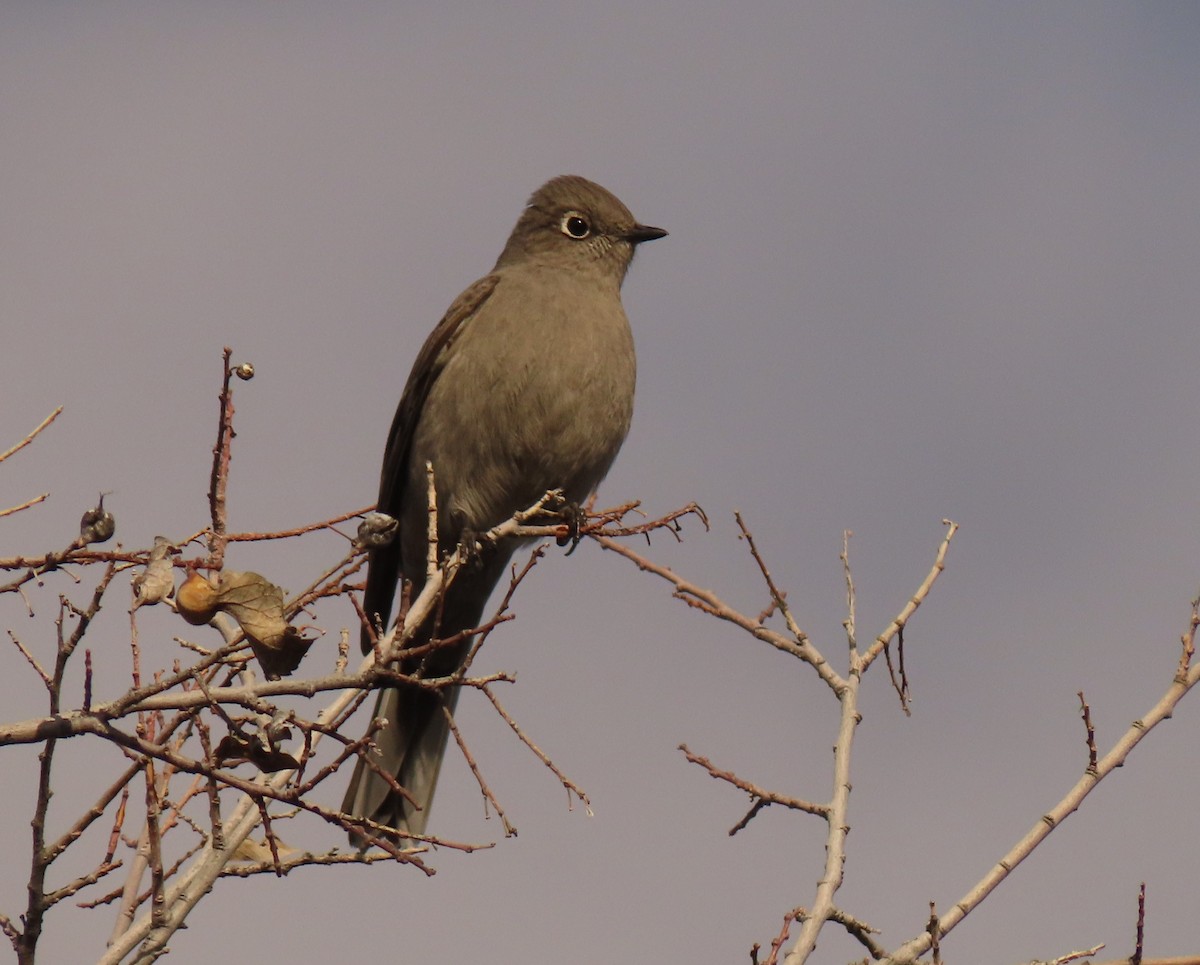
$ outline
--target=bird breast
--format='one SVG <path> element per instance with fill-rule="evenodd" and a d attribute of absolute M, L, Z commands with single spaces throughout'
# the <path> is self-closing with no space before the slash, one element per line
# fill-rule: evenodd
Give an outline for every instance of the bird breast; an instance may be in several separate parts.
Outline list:
<path fill-rule="evenodd" d="M 576 280 L 573 284 L 547 285 L 544 280 L 504 277 L 482 309 L 467 322 L 428 397 L 414 440 L 413 470 L 433 462 L 448 539 L 454 540 L 463 526 L 482 531 L 536 501 L 547 489 L 562 488 L 570 500 L 582 503 L 607 473 L 629 429 L 634 395 L 635 363 L 632 336 L 616 289 L 598 290 Z"/>

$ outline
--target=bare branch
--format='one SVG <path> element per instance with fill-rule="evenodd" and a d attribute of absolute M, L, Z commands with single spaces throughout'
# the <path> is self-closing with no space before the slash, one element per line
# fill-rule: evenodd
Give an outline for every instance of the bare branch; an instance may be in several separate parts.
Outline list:
<path fill-rule="evenodd" d="M 982 902 L 1050 833 L 1079 808 L 1084 800 L 1104 778 L 1123 765 L 1131 752 L 1155 727 L 1172 715 L 1177 704 L 1200 680 L 1200 665 L 1190 666 L 1186 674 L 1176 675 L 1162 696 L 1142 717 L 1134 721 L 1103 758 L 1093 767 L 1089 766 L 1083 775 L 1059 802 L 1038 820 L 1035 824 L 997 863 L 991 870 L 940 918 L 940 933 L 945 935 Z M 900 947 L 887 961 L 891 963 L 909 965 L 930 948 L 928 935 L 920 935 Z M 1183 635 L 1185 651 L 1191 645 L 1200 622 L 1200 599 L 1193 601 L 1188 630 Z"/>

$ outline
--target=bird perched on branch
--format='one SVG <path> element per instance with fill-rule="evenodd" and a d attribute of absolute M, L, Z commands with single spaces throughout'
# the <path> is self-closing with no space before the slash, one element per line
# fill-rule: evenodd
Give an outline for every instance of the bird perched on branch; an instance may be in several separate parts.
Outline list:
<path fill-rule="evenodd" d="M 437 495 L 439 553 L 451 553 L 464 537 L 484 532 L 540 499 L 548 490 L 561 489 L 570 505 L 582 504 L 606 475 L 629 431 L 635 384 L 634 344 L 619 292 L 638 244 L 667 235 L 665 230 L 638 223 L 624 204 L 606 189 L 579 176 L 560 176 L 543 185 L 530 198 L 491 273 L 469 286 L 454 302 L 420 350 L 395 414 L 384 455 L 377 509 L 400 520 L 400 536 L 388 546 L 371 551 L 364 600 L 365 614 L 387 627 L 399 578 L 411 582 L 414 599 L 426 581 L 426 462 L 433 464 Z M 408 833 L 423 835 L 449 732 L 442 706 L 453 711 L 459 689 L 431 690 L 402 686 L 381 690 L 374 714 L 389 721 L 375 737 L 377 767 L 394 775 L 416 803 L 414 807 L 359 759 L 342 810 Z M 487 547 L 459 571 L 446 590 L 438 618 L 423 626 L 408 646 L 444 639 L 478 626 L 490 594 L 503 575 L 518 541 L 508 540 Z M 470 636 L 418 659 L 400 660 L 400 671 L 429 678 L 449 675 L 460 667 L 470 647 Z M 370 634 L 363 630 L 363 652 L 371 650 Z"/>

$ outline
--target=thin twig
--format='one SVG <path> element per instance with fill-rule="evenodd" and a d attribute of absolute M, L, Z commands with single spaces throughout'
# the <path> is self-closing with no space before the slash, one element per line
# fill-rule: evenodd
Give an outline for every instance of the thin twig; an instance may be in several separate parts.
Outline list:
<path fill-rule="evenodd" d="M 1084 693 L 1081 689 L 1077 694 L 1080 702 L 1081 717 L 1085 727 L 1086 743 L 1088 751 L 1088 771 L 1094 771 L 1097 764 L 1098 753 L 1095 736 L 1095 730 L 1092 723 L 1089 707 L 1085 699 Z"/>
<path fill-rule="evenodd" d="M 1137 918 L 1135 932 L 1135 947 L 1134 952 L 1130 959 L 1130 965 L 1143 965 L 1146 900 L 1146 884 L 1143 880 L 1140 884 L 1137 908 Z"/>
<path fill-rule="evenodd" d="M 442 710 L 451 732 L 463 756 L 478 784 L 485 801 L 485 812 L 486 805 L 490 805 L 495 811 L 502 823 L 506 837 L 517 837 L 517 829 L 509 821 L 505 812 L 484 778 L 473 756 L 470 752 L 462 735 L 454 720 L 453 715 L 447 707 L 443 705 Z"/>
<path fill-rule="evenodd" d="M 60 405 L 55 409 L 35 428 L 31 431 L 20 441 L 7 450 L 0 454 L 0 462 L 4 461 L 29 444 L 61 414 L 64 407 Z"/>
<path fill-rule="evenodd" d="M 695 754 L 683 743 L 677 747 L 685 756 L 688 761 L 701 767 L 713 778 L 730 784 L 756 799 L 754 812 L 766 805 L 775 804 L 824 818 L 828 816 L 829 806 L 810 802 L 769 791 L 739 777 L 735 773 L 717 768 L 708 758 Z M 749 816 L 728 832 L 731 836 L 748 821 Z"/>
<path fill-rule="evenodd" d="M 49 495 L 49 491 L 30 498 L 20 504 L 0 510 L 0 518 L 15 514 L 25 510 L 46 500 Z"/>
<path fill-rule="evenodd" d="M 226 541 L 225 535 L 227 515 L 226 496 L 231 456 L 231 444 L 234 437 L 233 422 L 234 409 L 231 384 L 232 370 L 230 364 L 232 349 L 227 346 L 223 349 L 223 378 L 220 396 L 220 410 L 217 440 L 213 448 L 213 460 L 210 478 L 209 498 L 211 526 L 209 536 L 210 567 L 219 571 L 223 564 Z"/>
<path fill-rule="evenodd" d="M 524 731 L 504 708 L 490 688 L 486 685 L 480 688 L 516 735 L 555 776 L 568 792 L 568 809 L 573 809 L 571 794 L 580 801 L 589 817 L 593 815 L 588 795 L 573 781 L 564 774 L 550 758 Z"/>

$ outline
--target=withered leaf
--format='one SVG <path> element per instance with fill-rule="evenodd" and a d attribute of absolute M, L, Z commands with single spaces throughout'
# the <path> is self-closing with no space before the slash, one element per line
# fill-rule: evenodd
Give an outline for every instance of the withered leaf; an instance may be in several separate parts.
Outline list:
<path fill-rule="evenodd" d="M 270 863 L 274 860 L 270 845 L 266 840 L 257 840 L 247 837 L 235 850 L 231 860 L 239 862 Z M 298 853 L 297 849 L 288 846 L 275 835 L 276 847 L 279 857 L 283 859 Z"/>
<path fill-rule="evenodd" d="M 216 608 L 229 614 L 241 626 L 268 680 L 293 673 L 313 643 L 285 620 L 283 590 L 260 575 L 252 572 L 228 571 L 222 574 L 216 592 Z"/>
<path fill-rule="evenodd" d="M 283 591 L 259 574 L 250 572 L 225 571 L 216 584 L 192 570 L 176 592 L 176 608 L 188 622 L 198 625 L 208 623 L 218 610 L 225 612 L 238 623 L 268 679 L 277 679 L 295 671 L 314 642 L 306 638 L 285 619 Z"/>
<path fill-rule="evenodd" d="M 142 606 L 155 604 L 170 597 L 175 589 L 171 554 L 177 551 L 166 537 L 156 536 L 150 553 L 148 563 L 142 572 L 135 576 L 132 582 L 135 593 L 134 609 Z"/>
<path fill-rule="evenodd" d="M 214 750 L 214 762 L 217 766 L 234 765 L 241 763 L 251 763 L 263 772 L 270 773 L 299 767 L 299 762 L 290 754 L 267 746 L 258 737 L 250 738 L 232 733 L 226 735 Z"/>

